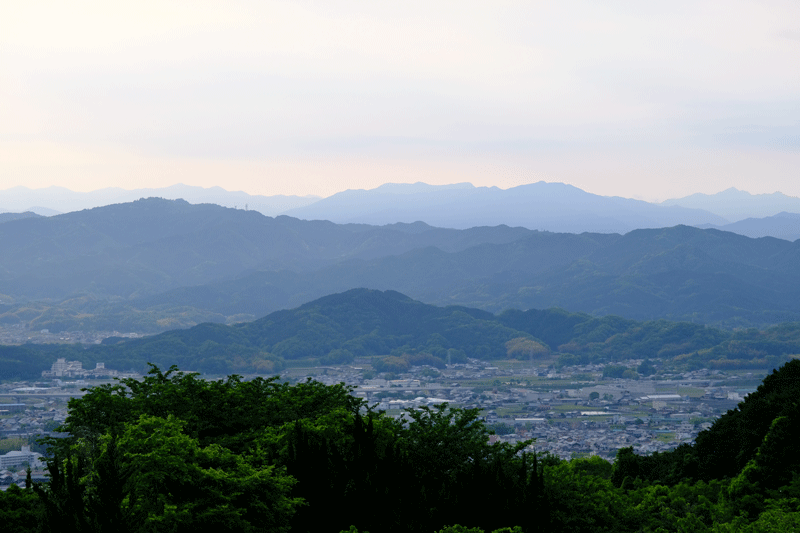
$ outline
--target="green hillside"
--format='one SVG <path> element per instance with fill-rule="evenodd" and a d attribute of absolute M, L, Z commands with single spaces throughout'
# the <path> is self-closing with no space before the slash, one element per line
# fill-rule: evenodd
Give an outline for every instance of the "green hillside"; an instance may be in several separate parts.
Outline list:
<path fill-rule="evenodd" d="M 144 370 L 148 362 L 216 374 L 278 371 L 287 361 L 302 359 L 321 364 L 347 363 L 360 356 L 424 356 L 427 364 L 442 365 L 446 362 L 463 362 L 467 357 L 488 360 L 512 357 L 531 358 L 535 354 L 510 350 L 509 341 L 529 339 L 542 347 L 535 352 L 567 364 L 650 358 L 661 359 L 677 369 L 716 368 L 747 368 L 769 370 L 800 352 L 800 324 L 789 323 L 764 330 L 751 329 L 733 332 L 685 322 L 655 321 L 641 322 L 614 316 L 597 318 L 558 309 L 519 311 L 512 310 L 496 315 L 482 310 L 458 306 L 438 307 L 418 302 L 397 292 L 357 289 L 327 296 L 294 309 L 275 312 L 255 321 L 230 326 L 208 323 L 143 338 L 86 347 L 68 344 L 8 346 L 0 347 L 0 363 L 4 377 L 37 375 L 57 357 L 81 360 L 88 366 L 103 361 L 108 368 Z"/>

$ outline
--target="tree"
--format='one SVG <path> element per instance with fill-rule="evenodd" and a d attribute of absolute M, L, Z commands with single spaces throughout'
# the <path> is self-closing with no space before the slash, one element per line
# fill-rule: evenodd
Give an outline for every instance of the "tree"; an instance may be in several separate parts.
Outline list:
<path fill-rule="evenodd" d="M 215 444 L 200 448 L 199 442 L 184 433 L 184 423 L 169 414 L 167 419 L 142 415 L 136 423 L 127 427 L 119 442 L 119 450 L 125 482 L 123 515 L 131 525 L 151 531 L 196 530 L 212 527 L 216 531 L 289 531 L 289 520 L 302 500 L 288 496 L 295 481 L 275 466 L 255 467 L 243 457 Z"/>
<path fill-rule="evenodd" d="M 505 343 L 506 350 L 508 357 L 531 360 L 536 357 L 548 356 L 550 352 L 549 348 L 541 343 L 526 337 L 517 337 Z"/>
<path fill-rule="evenodd" d="M 534 441 L 525 441 L 515 445 L 488 443 L 489 429 L 478 417 L 478 409 L 451 408 L 446 404 L 405 411 L 409 419 L 407 428 L 399 433 L 400 449 L 404 455 L 407 467 L 405 484 L 409 487 L 407 505 L 419 511 L 407 528 L 420 531 L 433 530 L 446 524 L 465 523 L 491 530 L 508 523 L 525 524 L 538 508 L 539 487 L 537 462 L 522 451 Z"/>
<path fill-rule="evenodd" d="M 256 522 L 271 531 L 286 530 L 295 511 L 301 507 L 302 496 L 292 493 L 295 480 L 287 474 L 280 449 L 290 421 L 317 420 L 335 435 L 339 430 L 333 419 L 352 417 L 365 403 L 350 394 L 352 389 L 342 385 L 327 386 L 310 380 L 293 386 L 270 379 L 257 378 L 246 382 L 234 375 L 219 381 L 206 381 L 172 367 L 166 373 L 154 366 L 142 380 L 125 379 L 116 384 L 97 387 L 70 402 L 70 413 L 62 429 L 71 433 L 66 439 L 50 439 L 53 455 L 48 463 L 53 481 L 37 490 L 45 509 L 47 524 L 68 524 L 71 531 L 133 531 L 146 527 L 155 532 L 200 523 L 244 531 L 252 530 Z"/>
<path fill-rule="evenodd" d="M 0 522 L 4 533 L 27 533 L 35 529 L 39 516 L 40 510 L 39 499 L 32 489 L 32 485 L 28 484 L 26 490 L 22 490 L 16 485 L 12 485 L 6 490 L 0 492 Z"/>
<path fill-rule="evenodd" d="M 544 486 L 547 500 L 545 504 L 550 512 L 550 522 L 547 530 L 580 532 L 623 531 L 628 529 L 625 525 L 626 508 L 620 494 L 606 477 L 607 469 L 590 462 L 584 466 L 581 460 L 570 462 L 562 462 L 544 469 Z M 601 471 L 602 476 L 594 474 Z"/>
<path fill-rule="evenodd" d="M 649 376 L 655 374 L 656 370 L 651 361 L 646 358 L 637 368 L 637 372 L 643 376 Z"/>

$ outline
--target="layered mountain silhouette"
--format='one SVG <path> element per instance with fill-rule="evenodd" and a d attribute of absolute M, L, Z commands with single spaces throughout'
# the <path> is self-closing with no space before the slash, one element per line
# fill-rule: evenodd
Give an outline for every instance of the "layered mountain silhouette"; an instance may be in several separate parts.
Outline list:
<path fill-rule="evenodd" d="M 4 211 L 31 211 L 44 216 L 48 216 L 109 205 L 134 201 L 142 198 L 157 197 L 168 199 L 182 199 L 194 204 L 211 203 L 226 207 L 245 208 L 270 216 L 275 216 L 287 210 L 313 203 L 321 198 L 314 196 L 272 195 L 274 196 L 252 195 L 239 191 L 228 191 L 220 187 L 207 188 L 178 184 L 167 187 L 126 190 L 118 187 L 106 188 L 89 192 L 77 192 L 61 187 L 53 186 L 41 189 L 32 189 L 20 186 L 0 191 L 0 214 Z"/>
<path fill-rule="evenodd" d="M 468 183 L 443 186 L 433 186 L 422 183 L 410 184 L 387 184 L 372 190 L 348 190 L 305 206 L 285 211 L 287 215 L 308 220 L 319 219 L 343 223 L 387 224 L 393 222 L 407 222 L 422 221 L 434 226 L 454 228 L 467 228 L 475 226 L 493 226 L 502 224 L 558 232 L 581 233 L 587 231 L 610 233 L 623 233 L 639 228 L 653 228 L 677 225 L 724 224 L 727 220 L 702 209 L 655 205 L 642 201 L 623 198 L 598 196 L 566 184 L 539 182 L 503 190 L 496 187 L 475 187 Z"/>
<path fill-rule="evenodd" d="M 580 233 L 584 232 L 625 233 L 634 229 L 667 227 L 682 224 L 705 228 L 714 227 L 750 236 L 771 236 L 796 241 L 797 232 L 785 229 L 786 221 L 771 218 L 782 213 L 800 214 L 800 199 L 779 193 L 755 195 L 732 188 L 713 195 L 697 194 L 656 204 L 624 198 L 597 196 L 566 184 L 538 182 L 505 190 L 494 187 L 476 187 L 468 183 L 447 185 L 409 184 L 387 184 L 371 190 L 348 190 L 323 199 L 312 196 L 259 196 L 237 191 L 227 191 L 219 187 L 205 188 L 179 184 L 164 188 L 128 190 L 108 188 L 90 192 L 76 192 L 60 187 L 33 189 L 18 187 L 0 191 L 0 211 L 30 211 L 46 216 L 151 197 L 185 200 L 192 204 L 211 203 L 226 207 L 254 210 L 268 216 L 286 215 L 307 220 L 327 220 L 339 223 L 360 223 L 382 225 L 400 222 L 410 223 L 421 221 L 433 226 L 452 228 L 505 225 L 560 232 Z M 753 219 L 742 225 L 737 223 L 746 219 Z"/>
<path fill-rule="evenodd" d="M 747 218 L 733 223 L 720 226 L 710 225 L 701 225 L 700 228 L 713 228 L 731 232 L 755 238 L 770 236 L 791 241 L 795 241 L 800 238 L 800 213 L 794 213 L 782 212 L 775 215 L 762 218 Z"/>
<path fill-rule="evenodd" d="M 54 216 L 11 221 L 0 225 L 0 254 L 4 257 L 0 277 L 0 294 L 31 298 L 61 298 L 87 292 L 100 297 L 110 296 L 128 298 L 161 292 L 167 289 L 225 279 L 253 270 L 281 271 L 309 271 L 355 258 L 368 259 L 401 253 L 425 246 L 437 246 L 446 251 L 458 251 L 477 244 L 508 242 L 533 233 L 520 227 L 476 228 L 465 231 L 432 228 L 423 224 L 412 225 L 396 224 L 379 228 L 366 225 L 339 225 L 325 221 L 303 221 L 284 216 L 272 218 L 253 211 L 235 210 L 211 204 L 192 205 L 186 202 L 153 198 Z"/>
<path fill-rule="evenodd" d="M 422 223 L 376 226 L 300 220 L 285 216 L 272 218 L 248 211 L 159 199 L 148 199 L 61 215 L 13 220 L 0 224 L 0 305 L 0 322 L 56 331 L 82 329 L 153 332 L 205 322 L 243 322 L 329 294 L 361 287 L 402 292 L 425 303 L 466 305 L 490 311 L 557 307 L 599 315 L 613 314 L 641 320 L 665 318 L 734 326 L 759 326 L 800 319 L 800 243 L 770 238 L 753 239 L 727 232 L 683 226 L 635 230 L 624 235 L 601 233 L 552 233 L 505 226 L 477 227 L 464 230 L 435 228 Z"/>
<path fill-rule="evenodd" d="M 730 188 L 715 194 L 706 194 L 698 193 L 682 198 L 666 200 L 659 205 L 666 206 L 677 206 L 704 209 L 724 218 L 733 223 L 750 218 L 758 218 L 771 217 L 782 212 L 793 213 L 800 213 L 800 198 L 785 195 L 779 192 L 768 194 L 752 194 L 734 188 Z"/>

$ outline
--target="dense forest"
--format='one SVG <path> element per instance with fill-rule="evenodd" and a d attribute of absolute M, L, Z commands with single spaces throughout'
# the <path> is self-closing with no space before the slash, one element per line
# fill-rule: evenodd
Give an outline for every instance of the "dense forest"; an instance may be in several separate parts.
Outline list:
<path fill-rule="evenodd" d="M 488 444 L 489 431 L 475 410 L 440 406 L 407 411 L 399 421 L 374 410 L 343 385 L 328 386 L 312 381 L 291 385 L 261 378 L 246 381 L 236 375 L 216 381 L 153 366 L 146 377 L 93 388 L 84 397 L 70 401 L 70 414 L 61 429 L 66 438 L 49 439 L 51 482 L 0 493 L 0 517 L 7 532 L 28 531 L 194 531 L 202 526 L 221 531 L 402 531 L 423 532 L 534 531 L 634 532 L 695 531 L 733 532 L 796 531 L 800 524 L 800 462 L 793 445 L 799 422 L 800 360 L 793 360 L 768 376 L 757 390 L 698 436 L 696 444 L 653 456 L 635 456 L 629 447 L 619 451 L 614 465 L 596 457 L 568 461 L 535 453 L 535 442 Z"/>
<path fill-rule="evenodd" d="M 49 367 L 57 357 L 78 360 L 91 367 L 98 361 L 113 369 L 146 371 L 148 362 L 219 375 L 235 372 L 270 374 L 279 371 L 287 362 L 302 359 L 309 364 L 326 365 L 348 363 L 361 356 L 386 356 L 374 361 L 378 371 L 404 357 L 404 365 L 425 364 L 433 366 L 463 362 L 469 357 L 485 360 L 508 358 L 532 360 L 547 356 L 560 364 L 619 361 L 629 359 L 661 359 L 672 369 L 721 368 L 748 368 L 769 371 L 800 352 L 800 323 L 788 323 L 764 330 L 750 329 L 731 331 L 685 322 L 655 321 L 641 322 L 614 316 L 598 317 L 556 309 L 519 311 L 511 310 L 495 315 L 485 311 L 458 306 L 439 307 L 421 303 L 396 292 L 358 289 L 327 296 L 292 310 L 278 311 L 256 321 L 229 326 L 209 323 L 135 340 L 108 338 L 103 345 L 52 344 L 44 345 L 0 346 L 1 378 L 33 378 Z"/>

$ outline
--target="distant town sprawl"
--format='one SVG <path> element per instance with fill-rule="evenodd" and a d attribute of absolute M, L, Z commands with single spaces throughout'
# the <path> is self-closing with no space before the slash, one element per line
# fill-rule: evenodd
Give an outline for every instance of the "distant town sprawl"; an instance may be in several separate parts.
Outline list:
<path fill-rule="evenodd" d="M 311 378 L 326 384 L 343 383 L 356 386 L 353 393 L 391 416 L 402 417 L 405 409 L 447 403 L 452 406 L 480 408 L 484 420 L 494 432 L 491 441 L 512 443 L 533 438 L 536 452 L 548 452 L 563 458 L 597 456 L 613 461 L 618 449 L 631 446 L 636 452 L 644 454 L 671 449 L 683 443 L 691 443 L 699 431 L 708 428 L 717 417 L 738 404 L 746 394 L 754 389 L 761 376 L 705 369 L 677 374 L 659 374 L 648 379 L 604 378 L 604 365 L 585 365 L 558 368 L 534 366 L 516 361 L 486 362 L 472 359 L 464 364 L 450 364 L 440 370 L 429 366 L 415 366 L 403 373 L 374 373 L 366 360 L 347 365 L 287 369 L 280 374 L 283 381 L 298 382 Z M 0 437 L 26 442 L 51 432 L 66 419 L 68 398 L 83 395 L 81 389 L 108 382 L 112 378 L 140 377 L 137 373 L 113 371 L 100 362 L 92 369 L 84 369 L 80 362 L 58 358 L 48 370 L 43 370 L 41 381 L 0 384 Z M 24 463 L 40 470 L 43 466 L 38 455 L 20 464 L 20 457 L 32 453 L 29 447 L 10 451 L 0 470 L 0 484 L 24 483 Z M 642 364 L 639 359 L 623 363 L 632 368 Z"/>

